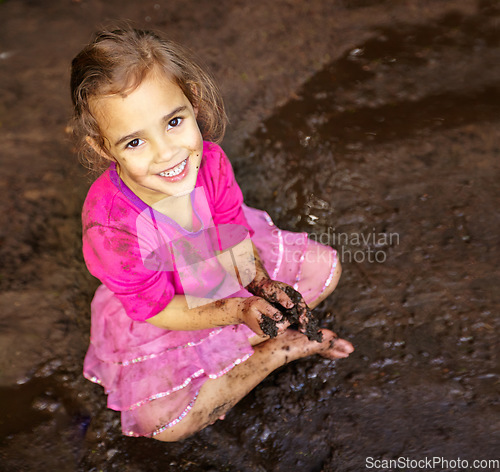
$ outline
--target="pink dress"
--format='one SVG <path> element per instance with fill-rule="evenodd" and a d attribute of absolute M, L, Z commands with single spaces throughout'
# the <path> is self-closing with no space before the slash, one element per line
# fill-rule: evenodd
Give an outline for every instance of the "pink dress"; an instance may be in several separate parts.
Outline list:
<path fill-rule="evenodd" d="M 103 386 L 108 396 L 108 407 L 121 412 L 123 434 L 131 436 L 152 436 L 180 422 L 191 409 L 204 382 L 222 376 L 236 365 L 248 359 L 254 353 L 248 339 L 255 335 L 245 324 L 192 331 L 163 330 L 145 321 L 166 307 L 175 294 L 184 294 L 189 305 L 190 301 L 250 296 L 235 275 L 219 270 L 215 250 L 226 254 L 234 244 L 251 240 L 258 249 L 265 267 L 271 277 L 294 286 L 308 303 L 318 297 L 331 280 L 337 261 L 336 252 L 307 238 L 307 233 L 294 233 L 278 229 L 265 212 L 245 206 L 228 158 L 217 144 L 205 142 L 202 163 L 191 199 L 194 211 L 193 231 L 187 231 L 174 221 L 145 204 L 120 180 L 114 164 L 96 180 L 90 189 L 83 207 L 83 253 L 89 271 L 102 282 L 93 299 L 91 310 L 91 340 L 84 364 L 84 377 Z"/>

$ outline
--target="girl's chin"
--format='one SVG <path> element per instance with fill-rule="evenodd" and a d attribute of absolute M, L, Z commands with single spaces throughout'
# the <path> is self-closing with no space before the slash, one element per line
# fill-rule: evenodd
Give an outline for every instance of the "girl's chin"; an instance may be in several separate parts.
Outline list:
<path fill-rule="evenodd" d="M 196 176 L 187 175 L 184 179 L 180 181 L 173 184 L 172 183 L 168 185 L 168 189 L 166 188 L 167 193 L 165 193 L 165 197 L 179 197 L 184 196 L 191 193 L 194 189 L 196 185 Z"/>
<path fill-rule="evenodd" d="M 180 190 L 171 196 L 174 197 L 181 197 L 187 195 L 188 195 L 193 191 L 195 187 L 193 185 L 192 187 L 190 186 L 191 187 L 186 187 Z"/>

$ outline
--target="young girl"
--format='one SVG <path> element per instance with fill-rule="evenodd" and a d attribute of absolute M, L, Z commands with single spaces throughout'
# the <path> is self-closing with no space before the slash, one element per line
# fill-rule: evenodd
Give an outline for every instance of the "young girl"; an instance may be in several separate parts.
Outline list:
<path fill-rule="evenodd" d="M 177 46 L 150 32 L 126 28 L 102 32 L 73 59 L 71 81 L 75 130 L 85 159 L 95 167 L 105 163 L 107 167 L 90 189 L 83 208 L 83 251 L 88 270 L 102 282 L 92 302 L 91 340 L 84 364 L 84 376 L 106 388 L 109 408 L 121 411 L 123 433 L 130 436 L 148 436 L 164 441 L 178 441 L 198 431 L 222 416 L 273 370 L 293 360 L 317 353 L 329 359 L 347 357 L 353 350 L 352 345 L 328 330 L 322 330 L 322 342 L 310 341 L 303 333 L 308 322 L 306 304 L 313 308 L 334 290 L 341 272 L 335 251 L 308 240 L 301 234 L 282 231 L 275 227 L 266 213 L 245 206 L 228 159 L 218 144 L 225 130 L 225 113 L 218 92 L 210 78 Z M 290 329 L 282 311 L 295 305 L 300 314 L 299 331 Z M 277 336 L 269 337 L 262 332 L 263 320 L 274 322 Z M 304 296 L 294 303 L 287 294 L 290 284 Z"/>

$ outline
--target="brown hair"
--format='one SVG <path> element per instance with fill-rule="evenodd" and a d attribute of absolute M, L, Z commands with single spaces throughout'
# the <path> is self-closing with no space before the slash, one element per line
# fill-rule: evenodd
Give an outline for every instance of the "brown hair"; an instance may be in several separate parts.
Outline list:
<path fill-rule="evenodd" d="M 222 140 L 227 122 L 227 118 L 221 96 L 213 80 L 190 56 L 182 47 L 161 37 L 152 31 L 140 30 L 128 25 L 119 29 L 105 30 L 96 33 L 93 39 L 72 61 L 71 74 L 71 93 L 74 110 L 72 125 L 82 163 L 91 170 L 100 171 L 108 164 L 105 159 L 93 150 L 86 140 L 88 135 L 105 151 L 105 141 L 90 107 L 90 101 L 101 96 L 126 93 L 134 90 L 153 69 L 160 68 L 182 91 L 193 106 L 198 108 L 197 120 L 204 139 L 218 142 Z"/>

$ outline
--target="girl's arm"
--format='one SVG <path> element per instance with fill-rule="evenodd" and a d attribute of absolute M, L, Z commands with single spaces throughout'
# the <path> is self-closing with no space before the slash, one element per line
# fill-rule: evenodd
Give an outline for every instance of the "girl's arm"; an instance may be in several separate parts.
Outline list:
<path fill-rule="evenodd" d="M 152 324 L 163 329 L 176 330 L 197 330 L 222 326 L 244 323 L 258 335 L 264 335 L 260 327 L 263 314 L 279 322 L 283 317 L 279 311 L 260 296 L 227 298 L 215 301 L 193 308 L 189 307 L 184 295 L 175 295 L 166 307 L 156 315 L 146 320 Z M 263 265 L 257 250 L 252 243 L 253 253 L 249 255 L 249 261 L 255 266 L 255 275 L 253 280 L 246 288 L 253 293 L 256 287 L 265 286 L 267 282 L 272 282 Z M 284 306 L 289 308 L 294 305 L 284 292 L 278 291 L 277 300 Z M 278 325 L 279 332 L 284 331 L 288 326 L 283 323 Z"/>
<path fill-rule="evenodd" d="M 222 326 L 244 323 L 258 335 L 265 336 L 260 327 L 263 315 L 273 319 L 278 322 L 278 329 L 279 333 L 283 332 L 288 326 L 287 322 L 279 323 L 283 318 L 282 314 L 270 304 L 260 297 L 254 296 L 246 298 L 241 297 L 221 299 L 199 307 L 189 308 L 184 295 L 175 295 L 168 305 L 156 315 L 146 320 L 155 326 L 170 330 L 197 330 Z"/>

